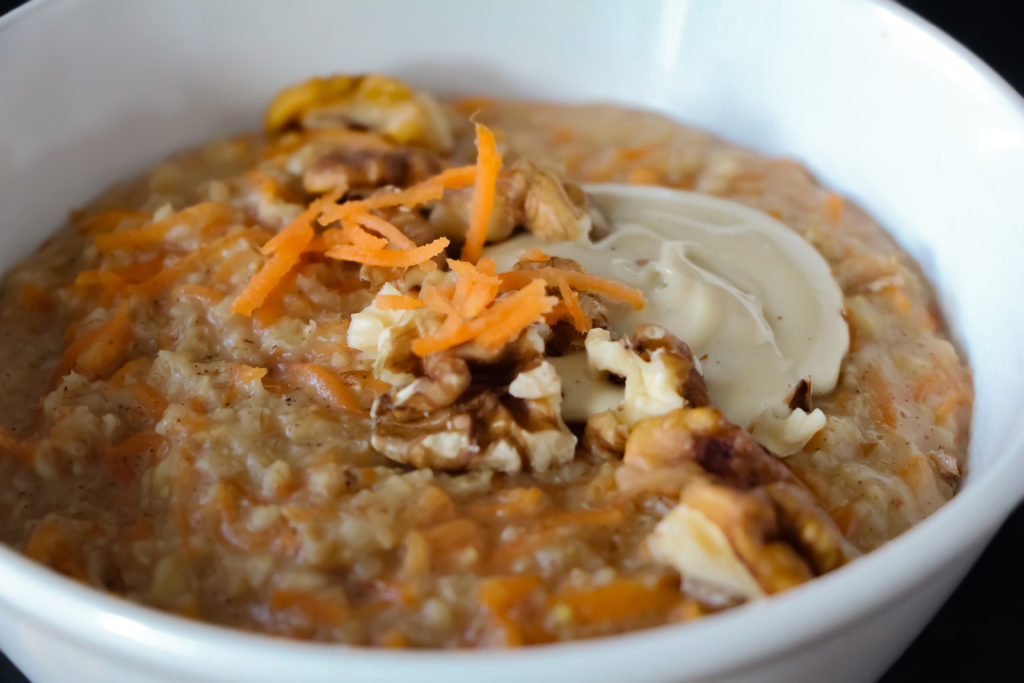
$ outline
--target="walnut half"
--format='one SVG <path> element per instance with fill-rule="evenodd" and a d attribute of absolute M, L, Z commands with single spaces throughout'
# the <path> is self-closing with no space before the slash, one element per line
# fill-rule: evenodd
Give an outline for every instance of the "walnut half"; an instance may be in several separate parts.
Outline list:
<path fill-rule="evenodd" d="M 381 455 L 412 467 L 448 470 L 489 470 L 516 472 L 526 468 L 541 471 L 566 463 L 574 457 L 577 440 L 561 419 L 561 382 L 550 363 L 536 359 L 527 362 L 506 386 L 473 386 L 468 363 L 453 352 L 430 354 L 423 360 L 424 375 L 402 388 L 397 388 L 381 397 L 374 406 L 371 444 Z"/>
<path fill-rule="evenodd" d="M 521 158 L 499 176 L 486 241 L 490 243 L 506 239 L 518 225 L 547 241 L 572 241 L 590 233 L 593 223 L 585 195 L 579 187 L 565 181 L 552 172 Z M 472 208 L 473 192 L 471 188 L 448 192 L 433 208 L 429 219 L 438 233 L 457 241 L 464 241 Z"/>

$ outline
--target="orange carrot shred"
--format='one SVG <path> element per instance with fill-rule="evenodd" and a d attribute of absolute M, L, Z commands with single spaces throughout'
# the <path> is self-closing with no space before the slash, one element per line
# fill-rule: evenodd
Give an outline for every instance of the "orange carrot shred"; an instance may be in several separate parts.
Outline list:
<path fill-rule="evenodd" d="M 330 404 L 335 405 L 347 411 L 359 414 L 366 414 L 352 390 L 330 371 L 322 366 L 310 363 L 300 363 L 288 367 L 286 372 L 289 378 L 317 394 L 321 399 Z"/>
<path fill-rule="evenodd" d="M 388 241 L 381 237 L 376 237 L 359 225 L 346 219 L 342 224 L 341 233 L 344 239 L 354 246 L 365 249 L 372 250 L 383 250 L 387 245 Z"/>
<path fill-rule="evenodd" d="M 844 202 L 841 196 L 835 193 L 829 193 L 826 198 L 825 205 L 825 210 L 826 216 L 829 222 L 834 225 L 839 224 L 842 220 L 844 212 Z"/>
<path fill-rule="evenodd" d="M 484 331 L 476 338 L 483 348 L 495 349 L 512 339 L 554 306 L 557 302 L 556 297 L 545 296 L 546 288 L 542 281 L 533 281 L 521 290 L 510 296 L 499 301 L 478 319 L 484 324 Z"/>
<path fill-rule="evenodd" d="M 630 304 L 636 311 L 644 307 L 644 297 L 641 291 L 612 280 L 602 278 L 586 273 L 549 267 L 530 270 L 507 271 L 499 275 L 502 281 L 501 290 L 507 291 L 521 288 L 529 282 L 535 280 L 542 280 L 553 286 L 558 286 L 559 280 L 563 277 L 569 286 L 578 291 L 590 291 Z"/>
<path fill-rule="evenodd" d="M 319 223 L 324 226 L 336 221 L 340 221 L 357 215 L 361 215 L 371 210 L 398 206 L 413 207 L 441 198 L 445 188 L 440 184 L 425 181 L 406 189 L 390 193 L 377 194 L 361 200 L 348 201 L 342 204 L 328 207 L 319 218 Z"/>
<path fill-rule="evenodd" d="M 318 214 L 334 203 L 341 195 L 337 191 L 315 201 L 290 224 L 266 243 L 261 250 L 265 255 L 273 252 L 273 256 L 267 261 L 259 272 L 250 279 L 245 288 L 234 301 L 231 311 L 248 317 L 261 305 L 280 282 L 299 262 L 305 250 L 314 237 L 312 224 Z"/>
<path fill-rule="evenodd" d="M 471 218 L 461 256 L 463 260 L 474 263 L 480 258 L 487 233 L 495 196 L 497 178 L 501 168 L 502 158 L 497 149 L 496 141 L 492 131 L 482 124 L 476 124 L 476 131 L 478 154 Z"/>
<path fill-rule="evenodd" d="M 95 234 L 112 232 L 123 222 L 128 220 L 145 221 L 151 218 L 150 214 L 140 211 L 112 209 L 98 214 L 82 222 L 77 226 L 80 234 Z"/>
<path fill-rule="evenodd" d="M 428 179 L 422 182 L 425 184 L 439 184 L 445 189 L 459 189 L 473 185 L 475 181 L 477 170 L 476 164 L 447 169 Z"/>
<path fill-rule="evenodd" d="M 463 323 L 460 316 L 452 315 L 433 336 L 416 339 L 412 345 L 413 352 L 420 356 L 448 349 L 474 339 L 485 348 L 494 349 L 512 339 L 554 306 L 557 301 L 555 297 L 546 296 L 546 288 L 542 280 L 534 280 L 517 292 L 498 301 L 472 320 Z"/>
<path fill-rule="evenodd" d="M 341 245 L 333 247 L 326 252 L 327 256 L 338 260 L 351 261 L 367 265 L 398 268 L 404 268 L 414 266 L 424 262 L 443 252 L 450 242 L 447 238 L 441 237 L 425 245 L 412 249 L 400 250 L 370 249 L 355 245 Z"/>
<path fill-rule="evenodd" d="M 425 306 L 422 301 L 411 296 L 399 294 L 377 294 L 374 305 L 381 310 L 410 310 Z"/>
<path fill-rule="evenodd" d="M 367 213 L 356 216 L 356 221 L 364 227 L 372 230 L 388 240 L 392 245 L 399 249 L 410 249 L 416 246 L 415 242 L 402 232 L 396 226 L 381 218 L 372 214 Z"/>
<path fill-rule="evenodd" d="M 581 332 L 588 332 L 592 326 L 592 321 L 582 308 L 577 293 L 569 286 L 568 281 L 564 278 L 558 279 L 558 285 L 562 300 L 572 321 L 574 327 Z"/>
<path fill-rule="evenodd" d="M 90 378 L 94 378 L 118 359 L 126 348 L 131 338 L 131 332 L 128 308 L 126 303 L 122 301 L 110 319 L 77 338 L 65 350 L 52 377 L 52 383 L 56 384 L 66 375 L 74 369 Z"/>

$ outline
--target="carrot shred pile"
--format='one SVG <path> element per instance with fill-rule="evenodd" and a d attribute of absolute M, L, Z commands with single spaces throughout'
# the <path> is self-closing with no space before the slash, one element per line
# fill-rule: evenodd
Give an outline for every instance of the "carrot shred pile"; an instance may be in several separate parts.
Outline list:
<path fill-rule="evenodd" d="M 474 339 L 486 349 L 497 349 L 515 337 L 553 308 L 558 298 L 546 294 L 544 281 L 536 280 L 511 295 L 496 300 L 500 282 L 493 272 L 494 262 L 483 258 L 479 267 L 464 261 L 454 261 L 450 263 L 459 276 L 449 298 L 444 290 L 426 288 L 420 295 L 427 307 L 446 314 L 446 318 L 434 335 L 413 340 L 412 349 L 416 355 L 423 356 L 448 349 Z"/>
<path fill-rule="evenodd" d="M 339 204 L 341 190 L 317 199 L 291 223 L 267 242 L 260 251 L 271 257 L 251 279 L 232 304 L 232 312 L 250 316 L 265 303 L 282 281 L 299 266 L 305 253 L 319 253 L 333 259 L 380 267 L 403 268 L 418 266 L 428 272 L 437 268 L 432 259 L 443 252 L 451 244 L 447 238 L 440 238 L 419 246 L 396 226 L 371 212 L 378 209 L 397 207 L 412 208 L 441 198 L 445 190 L 467 187 L 473 183 L 476 175 L 476 166 L 466 166 L 445 170 L 422 182 L 400 191 L 380 194 Z M 326 229 L 318 237 L 314 225 L 328 226 L 336 222 L 341 226 Z"/>

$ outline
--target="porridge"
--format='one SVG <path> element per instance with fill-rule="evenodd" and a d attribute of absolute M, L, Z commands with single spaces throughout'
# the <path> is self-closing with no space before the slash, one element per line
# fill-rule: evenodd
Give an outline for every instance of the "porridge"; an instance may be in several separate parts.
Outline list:
<path fill-rule="evenodd" d="M 607 106 L 571 106 L 478 98 L 440 102 L 389 77 L 315 79 L 280 93 L 267 110 L 265 129 L 178 154 L 103 195 L 4 277 L 0 307 L 3 391 L 0 395 L 0 538 L 30 557 L 86 584 L 166 611 L 247 630 L 322 641 L 392 647 L 483 647 L 542 643 L 605 635 L 697 618 L 787 589 L 854 560 L 915 524 L 954 496 L 965 462 L 972 393 L 970 375 L 948 339 L 934 296 L 915 265 L 868 215 L 822 186 L 796 162 L 754 154 L 654 114 Z"/>

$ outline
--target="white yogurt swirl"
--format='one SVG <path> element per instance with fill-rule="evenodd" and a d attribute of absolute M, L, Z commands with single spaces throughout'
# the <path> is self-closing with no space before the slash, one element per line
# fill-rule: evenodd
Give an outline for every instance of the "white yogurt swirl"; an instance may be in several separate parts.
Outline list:
<path fill-rule="evenodd" d="M 667 188 L 593 184 L 585 190 L 613 227 L 611 234 L 599 241 L 548 243 L 526 233 L 486 249 L 501 270 L 512 268 L 521 253 L 536 247 L 551 255 L 575 260 L 588 272 L 642 289 L 648 303 L 639 311 L 613 304 L 609 324 L 619 333 L 629 336 L 639 323 L 658 323 L 686 342 L 700 362 L 712 401 L 734 422 L 750 430 L 760 442 L 781 455 L 797 451 L 826 423 L 820 410 L 791 409 L 788 404 L 801 380 L 809 382 L 813 394 L 830 392 L 836 385 L 841 362 L 849 347 L 849 332 L 843 316 L 842 294 L 822 256 L 800 236 L 768 215 L 731 201 Z M 571 371 L 564 379 L 566 389 L 565 416 L 575 420 L 608 407 L 609 389 L 594 372 L 573 377 Z M 585 366 L 578 362 L 562 362 L 557 365 L 562 373 Z"/>

